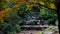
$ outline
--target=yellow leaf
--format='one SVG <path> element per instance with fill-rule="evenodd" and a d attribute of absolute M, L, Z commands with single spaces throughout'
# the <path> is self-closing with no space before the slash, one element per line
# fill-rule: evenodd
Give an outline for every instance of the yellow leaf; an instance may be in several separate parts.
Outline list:
<path fill-rule="evenodd" d="M 42 5 L 45 5 L 44 2 L 40 1 L 42 2 L 38 2 Z"/>
<path fill-rule="evenodd" d="M 19 0 L 17 0 L 7 0 L 10 2 L 15 2 Z"/>
<path fill-rule="evenodd" d="M 37 4 L 33 4 L 33 6 L 39 6 Z"/>
<path fill-rule="evenodd" d="M 10 9 L 12 8 L 9 8 L 5 9 L 5 12 L 12 10 Z"/>
<path fill-rule="evenodd" d="M 29 0 L 29 2 L 34 2 L 34 0 Z"/>
<path fill-rule="evenodd" d="M 55 5 L 52 3 L 50 3 L 50 8 L 55 9 L 56 9 Z"/>
<path fill-rule="evenodd" d="M 4 17 L 6 18 L 11 17 L 11 12 L 13 15 L 12 11 L 13 12 L 11 8 L 9 8 L 5 9 L 6 16 Z"/>
<path fill-rule="evenodd" d="M 0 23 L 3 23 L 4 21 L 4 20 L 1 16 L 0 18 Z"/>
<path fill-rule="evenodd" d="M 17 2 L 17 3 L 14 7 L 15 10 L 17 10 L 21 5 L 25 3 L 24 1 L 20 1 L 22 2 Z"/>
<path fill-rule="evenodd" d="M 27 9 L 25 10 L 31 10 L 33 6 L 33 4 L 27 4 Z"/>

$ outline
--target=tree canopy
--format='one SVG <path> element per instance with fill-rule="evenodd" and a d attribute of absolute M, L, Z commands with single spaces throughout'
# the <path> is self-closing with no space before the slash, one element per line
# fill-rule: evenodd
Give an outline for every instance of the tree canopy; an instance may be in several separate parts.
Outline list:
<path fill-rule="evenodd" d="M 22 31 L 20 30 L 20 25 L 19 25 L 20 23 L 23 20 L 24 22 L 23 23 L 26 23 L 27 20 L 29 20 L 31 18 L 31 16 L 37 15 L 36 16 L 38 16 L 38 14 L 40 14 L 40 12 L 43 19 L 49 21 L 51 23 L 52 21 L 55 21 L 57 19 L 57 14 L 56 14 L 56 6 L 55 6 L 56 0 L 50 0 L 48 1 L 48 0 L 0 0 L 0 23 L 1 25 L 0 25 L 0 30 L 2 29 L 4 33 L 8 34 L 8 31 L 9 33 L 14 32 L 15 33 L 16 32 Z M 30 17 L 30 18 L 27 17 Z M 11 29 L 9 30 L 9 29 Z M 36 7 L 37 7 L 37 8 Z M 28 18 L 28 19 L 27 18 Z M 32 23 L 33 24 L 33 23 Z M 11 30 L 11 31 L 10 31 Z"/>

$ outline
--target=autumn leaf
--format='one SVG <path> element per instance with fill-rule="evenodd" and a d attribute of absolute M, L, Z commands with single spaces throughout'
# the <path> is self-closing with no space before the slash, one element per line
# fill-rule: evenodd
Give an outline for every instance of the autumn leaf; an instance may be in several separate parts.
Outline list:
<path fill-rule="evenodd" d="M 38 2 L 42 5 L 45 5 L 44 2 L 40 1 L 42 2 Z"/>
<path fill-rule="evenodd" d="M 33 4 L 27 4 L 27 9 L 25 10 L 31 10 L 33 6 Z"/>
<path fill-rule="evenodd" d="M 5 9 L 6 16 L 4 17 L 7 18 L 11 17 L 11 12 L 13 15 L 13 12 L 11 8 L 6 8 L 8 9 Z"/>
<path fill-rule="evenodd" d="M 50 8 L 52 9 L 56 9 L 55 5 L 52 3 L 50 3 Z"/>
<path fill-rule="evenodd" d="M 4 20 L 1 16 L 0 18 L 0 23 L 3 23 L 4 21 Z"/>
<path fill-rule="evenodd" d="M 24 1 L 20 1 L 22 2 L 16 2 L 18 3 L 14 6 L 14 10 L 15 8 L 16 10 L 20 8 L 19 7 L 25 3 Z"/>
<path fill-rule="evenodd" d="M 0 13 L 0 17 L 5 17 L 5 11 L 3 9 Z"/>

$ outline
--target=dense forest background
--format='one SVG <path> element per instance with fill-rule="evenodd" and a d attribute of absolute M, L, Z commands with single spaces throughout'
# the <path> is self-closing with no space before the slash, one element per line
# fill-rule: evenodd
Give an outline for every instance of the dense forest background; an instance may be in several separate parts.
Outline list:
<path fill-rule="evenodd" d="M 56 0 L 48 0 L 50 1 L 46 0 L 0 0 L 0 33 L 9 34 L 13 34 L 14 32 L 14 34 L 21 31 L 20 24 L 32 24 L 33 25 L 35 23 L 27 23 L 25 22 L 31 19 L 32 19 L 31 16 L 36 17 L 38 17 L 44 20 L 48 21 L 49 25 L 50 23 L 53 24 L 54 24 L 57 18 L 56 9 Z M 40 16 L 39 17 L 39 15 L 40 15 Z M 29 19 L 29 17 L 30 17 L 30 18 Z"/>

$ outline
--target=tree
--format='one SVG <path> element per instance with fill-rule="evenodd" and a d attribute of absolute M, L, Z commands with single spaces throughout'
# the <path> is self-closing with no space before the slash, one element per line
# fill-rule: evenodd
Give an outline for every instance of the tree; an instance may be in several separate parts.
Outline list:
<path fill-rule="evenodd" d="M 8 34 L 9 33 L 16 33 L 20 31 L 21 31 L 21 29 L 19 25 L 19 21 L 21 16 L 23 17 L 24 24 L 25 24 L 27 20 L 26 21 L 27 17 L 26 16 L 30 15 L 27 13 L 32 13 L 30 14 L 31 16 L 34 15 L 34 11 L 36 15 L 36 12 L 42 13 L 40 14 L 42 15 L 44 19 L 48 20 L 50 22 L 54 21 L 56 18 L 57 17 L 55 11 L 53 11 L 53 9 L 56 10 L 55 7 L 55 3 L 54 5 L 55 1 L 56 0 L 48 0 L 50 1 L 46 0 L 0 0 L 0 4 L 1 2 L 0 7 L 0 22 L 1 26 L 0 24 L 0 29 L 2 29 L 4 33 Z M 37 7 L 38 10 L 34 10 L 37 8 L 33 9 L 31 8 L 36 7 Z M 42 9 L 41 7 L 42 5 Z M 38 14 L 37 16 L 39 16 Z M 27 3 L 27 1 L 28 1 L 28 2 Z M 52 10 L 51 11 L 51 9 L 52 9 Z M 40 11 L 39 12 L 39 10 L 40 10 Z M 25 20 L 25 21 L 24 22 L 24 20 Z M 33 24 L 34 24 L 34 23 L 33 22 Z M 8 31 L 8 32 L 7 33 L 7 31 Z"/>

